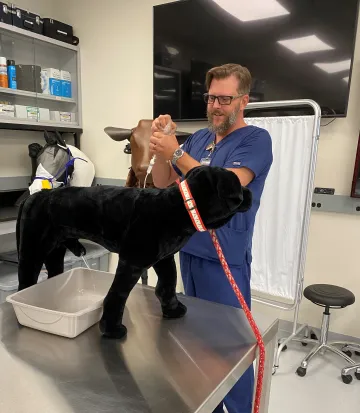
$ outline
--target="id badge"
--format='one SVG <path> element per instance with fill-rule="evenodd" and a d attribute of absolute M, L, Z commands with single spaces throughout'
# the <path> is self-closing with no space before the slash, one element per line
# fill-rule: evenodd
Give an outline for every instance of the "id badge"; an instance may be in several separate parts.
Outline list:
<path fill-rule="evenodd" d="M 209 166 L 211 162 L 211 159 L 209 158 L 203 158 L 200 160 L 200 164 L 202 165 Z"/>

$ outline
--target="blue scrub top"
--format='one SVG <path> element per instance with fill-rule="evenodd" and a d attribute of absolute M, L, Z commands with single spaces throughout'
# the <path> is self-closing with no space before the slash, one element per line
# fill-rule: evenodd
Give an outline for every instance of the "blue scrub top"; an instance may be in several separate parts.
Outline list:
<path fill-rule="evenodd" d="M 230 133 L 218 143 L 209 157 L 210 150 L 205 149 L 215 140 L 215 134 L 206 129 L 202 129 L 196 132 L 187 139 L 182 148 L 189 155 L 199 162 L 205 159 L 209 159 L 210 165 L 227 168 L 237 168 L 246 167 L 253 171 L 255 176 L 253 180 L 247 187 L 251 190 L 253 199 L 252 207 L 246 213 L 238 213 L 231 219 L 229 223 L 220 228 L 216 232 L 228 264 L 234 266 L 242 266 L 246 263 L 250 265 L 252 258 L 251 251 L 254 226 L 256 214 L 260 205 L 260 198 L 262 194 L 265 182 L 273 160 L 271 137 L 266 130 L 252 125 L 248 125 Z M 196 232 L 181 251 L 206 259 L 218 261 L 218 257 L 208 232 Z M 181 171 L 173 165 L 176 172 L 183 179 Z"/>

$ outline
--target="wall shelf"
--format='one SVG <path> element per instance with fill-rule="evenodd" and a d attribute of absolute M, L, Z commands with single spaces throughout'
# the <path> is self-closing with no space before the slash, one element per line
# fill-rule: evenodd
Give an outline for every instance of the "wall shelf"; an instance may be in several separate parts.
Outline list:
<path fill-rule="evenodd" d="M 65 103 L 70 103 L 75 104 L 76 100 L 72 98 L 68 98 L 39 93 L 27 91 L 25 90 L 6 88 L 0 87 L 0 94 L 7 94 L 12 96 L 16 96 L 27 97 L 36 99 L 47 100 L 55 101 Z"/>
<path fill-rule="evenodd" d="M 59 41 L 46 36 L 29 31 L 1 22 L 0 23 L 0 31 L 3 31 L 9 34 L 15 34 L 22 35 L 35 40 L 39 40 L 47 43 L 65 48 L 75 51 L 79 51 L 79 47 L 74 45 Z"/>
<path fill-rule="evenodd" d="M 76 123 L 68 122 L 63 122 L 59 123 L 55 122 L 41 122 L 11 118 L 0 117 L 0 129 L 24 130 L 33 131 L 42 131 L 46 130 L 49 131 L 53 131 L 58 130 L 59 132 L 76 133 L 82 133 L 82 129 Z"/>

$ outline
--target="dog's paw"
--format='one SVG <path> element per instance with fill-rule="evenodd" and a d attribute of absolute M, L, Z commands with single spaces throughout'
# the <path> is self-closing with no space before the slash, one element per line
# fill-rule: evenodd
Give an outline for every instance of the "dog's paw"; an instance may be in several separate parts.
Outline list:
<path fill-rule="evenodd" d="M 176 308 L 172 309 L 166 308 L 162 308 L 164 318 L 172 319 L 177 318 L 179 318 L 184 317 L 187 311 L 187 307 L 180 302 L 178 302 L 178 304 Z"/>
<path fill-rule="evenodd" d="M 124 338 L 127 334 L 127 328 L 123 325 L 122 324 L 115 326 L 108 326 L 105 320 L 101 320 L 99 324 L 99 328 L 101 333 L 104 338 L 115 339 L 120 339 Z"/>

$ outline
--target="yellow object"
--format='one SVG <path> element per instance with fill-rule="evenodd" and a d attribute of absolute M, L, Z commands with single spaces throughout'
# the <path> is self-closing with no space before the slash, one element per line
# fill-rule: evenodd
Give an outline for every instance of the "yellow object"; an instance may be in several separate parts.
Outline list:
<path fill-rule="evenodd" d="M 51 189 L 51 185 L 49 181 L 47 180 L 42 180 L 42 189 Z"/>

